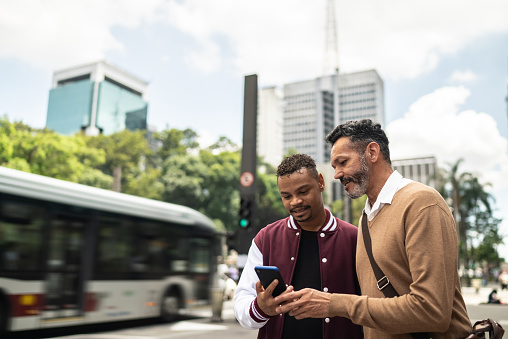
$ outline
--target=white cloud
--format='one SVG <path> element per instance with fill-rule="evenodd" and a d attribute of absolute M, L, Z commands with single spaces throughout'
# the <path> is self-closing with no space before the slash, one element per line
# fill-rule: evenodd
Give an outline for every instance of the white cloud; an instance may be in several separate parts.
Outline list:
<path fill-rule="evenodd" d="M 216 44 L 209 40 L 205 40 L 202 44 L 202 49 L 198 51 L 191 51 L 187 53 L 186 62 L 188 66 L 192 69 L 208 74 L 218 71 L 220 69 L 221 63 L 220 49 Z"/>
<path fill-rule="evenodd" d="M 460 71 L 462 70 L 457 70 L 452 73 L 452 75 L 448 78 L 448 82 L 453 83 L 469 83 L 474 82 L 477 78 L 477 76 L 473 71 L 469 70 Z"/>
<path fill-rule="evenodd" d="M 7 58 L 18 58 L 34 66 L 52 70 L 104 58 L 106 52 L 114 50 L 119 51 L 123 49 L 122 43 L 115 38 L 111 31 L 113 27 L 118 26 L 133 28 L 138 27 L 144 23 L 154 22 L 159 14 L 155 9 L 159 7 L 162 0 L 149 0 L 141 2 L 133 0 L 124 1 L 116 0 L 103 1 L 99 0 L 77 0 L 73 1 L 59 0 L 47 0 L 41 1 L 27 0 L 0 2 L 0 32 L 4 32 L 0 37 L 0 57 Z"/>
<path fill-rule="evenodd" d="M 213 0 L 149 0 L 145 1 L 123 0 L 21 0 L 0 2 L 0 31 L 9 33 L 0 35 L 0 58 L 19 58 L 32 65 L 52 70 L 102 58 L 110 51 L 123 51 L 123 42 L 112 33 L 114 28 L 119 27 L 135 29 L 156 23 L 168 27 L 174 27 L 195 39 L 195 50 L 189 52 L 187 57 L 197 69 L 209 72 L 220 70 L 241 74 L 258 73 L 263 84 L 278 84 L 319 75 L 323 65 L 325 33 L 325 1 L 289 0 Z M 454 0 L 430 0 L 423 2 L 360 0 L 354 2 L 338 0 L 336 4 L 340 60 L 341 70 L 345 72 L 375 68 L 386 78 L 412 78 L 434 69 L 444 55 L 455 53 L 469 43 L 488 34 L 508 32 L 508 2 L 504 0 L 463 0 L 458 7 Z"/>
<path fill-rule="evenodd" d="M 469 90 L 463 87 L 444 87 L 422 97 L 413 104 L 403 118 L 394 121 L 387 126 L 387 133 L 390 140 L 391 158 L 396 159 L 433 155 L 437 157 L 439 166 L 445 166 L 462 158 L 461 170 L 476 172 L 484 182 L 490 182 L 495 190 L 508 189 L 508 158 L 507 154 L 508 144 L 507 140 L 501 136 L 495 120 L 490 115 L 469 110 L 460 111 L 459 107 L 470 94 Z"/>
<path fill-rule="evenodd" d="M 376 67 L 383 76 L 394 78 L 412 78 L 434 69 L 444 55 L 455 53 L 469 43 L 486 34 L 508 31 L 508 24 L 504 14 L 508 12 L 508 2 L 501 0 L 488 0 L 484 2 L 469 0 L 461 2 L 460 9 L 453 0 L 431 0 L 419 3 L 412 2 L 363 0 L 352 2 L 341 0 L 336 4 L 341 68 L 345 72 Z M 243 74 L 254 72 L 261 74 L 265 83 L 279 83 L 316 76 L 322 68 L 325 36 L 325 1 L 283 0 L 276 1 L 260 0 L 254 2 L 243 0 L 189 0 L 185 1 L 169 0 L 169 23 L 199 40 L 205 39 L 214 40 L 219 36 L 226 37 L 234 50 L 236 71 Z M 478 20 L 479 16 L 486 20 Z"/>

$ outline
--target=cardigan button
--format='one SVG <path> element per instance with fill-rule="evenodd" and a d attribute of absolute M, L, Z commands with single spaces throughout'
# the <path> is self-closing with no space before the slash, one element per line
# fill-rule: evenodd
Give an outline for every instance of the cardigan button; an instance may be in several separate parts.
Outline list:
<path fill-rule="evenodd" d="M 294 257 L 291 257 L 291 260 L 294 261 Z"/>
<path fill-rule="evenodd" d="M 324 287 L 323 290 L 324 292 L 328 292 L 328 288 L 326 287 Z"/>
<path fill-rule="evenodd" d="M 298 233 L 297 231 L 296 236 L 299 236 L 299 232 Z"/>
<path fill-rule="evenodd" d="M 330 322 L 330 318 L 325 318 L 325 322 L 328 323 Z"/>
<path fill-rule="evenodd" d="M 327 258 L 323 258 L 322 261 L 324 263 L 328 262 L 327 261 Z"/>
<path fill-rule="evenodd" d="M 320 235 L 321 237 L 325 237 L 325 233 L 321 233 Z"/>

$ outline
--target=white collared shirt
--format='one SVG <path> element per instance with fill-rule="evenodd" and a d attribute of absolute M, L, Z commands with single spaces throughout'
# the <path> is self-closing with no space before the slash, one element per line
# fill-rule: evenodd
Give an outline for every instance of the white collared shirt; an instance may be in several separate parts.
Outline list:
<path fill-rule="evenodd" d="M 367 199 L 364 210 L 367 216 L 370 222 L 379 212 L 385 204 L 391 204 L 391 203 L 396 192 L 414 180 L 404 178 L 398 171 L 394 170 L 393 172 L 385 183 L 371 209 L 370 204 L 368 199 Z"/>

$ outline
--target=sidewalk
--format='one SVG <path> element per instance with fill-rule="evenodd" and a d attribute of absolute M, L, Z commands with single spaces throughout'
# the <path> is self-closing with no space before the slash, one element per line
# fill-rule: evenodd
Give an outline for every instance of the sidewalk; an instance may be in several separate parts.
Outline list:
<path fill-rule="evenodd" d="M 481 303 L 487 303 L 489 294 L 491 293 L 493 289 L 497 289 L 497 294 L 501 301 L 508 303 L 508 290 L 503 290 L 502 292 L 500 285 L 495 283 L 488 283 L 487 286 L 482 286 L 476 294 L 476 289 L 473 287 L 467 287 L 465 286 L 461 287 L 463 297 L 465 301 L 466 305 L 477 305 Z"/>

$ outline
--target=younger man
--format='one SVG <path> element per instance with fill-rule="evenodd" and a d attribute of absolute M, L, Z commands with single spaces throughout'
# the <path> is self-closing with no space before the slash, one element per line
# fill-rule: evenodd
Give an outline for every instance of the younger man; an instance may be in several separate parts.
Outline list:
<path fill-rule="evenodd" d="M 243 327 L 251 329 L 259 329 L 258 339 L 293 339 L 297 338 L 316 339 L 358 339 L 362 337 L 361 327 L 353 324 L 350 320 L 340 317 L 298 320 L 288 315 L 280 315 L 274 310 L 279 305 L 271 295 L 278 281 L 273 282 L 266 290 L 262 287 L 254 270 L 254 266 L 267 265 L 278 267 L 285 282 L 293 286 L 297 290 L 307 287 L 330 293 L 359 294 L 355 270 L 355 260 L 357 228 L 333 216 L 324 206 L 322 194 L 324 187 L 324 178 L 318 173 L 314 160 L 305 154 L 297 154 L 284 159 L 277 169 L 277 183 L 283 203 L 290 216 L 267 226 L 260 231 L 254 239 L 248 254 L 248 258 L 235 293 L 234 304 L 235 316 Z"/>

